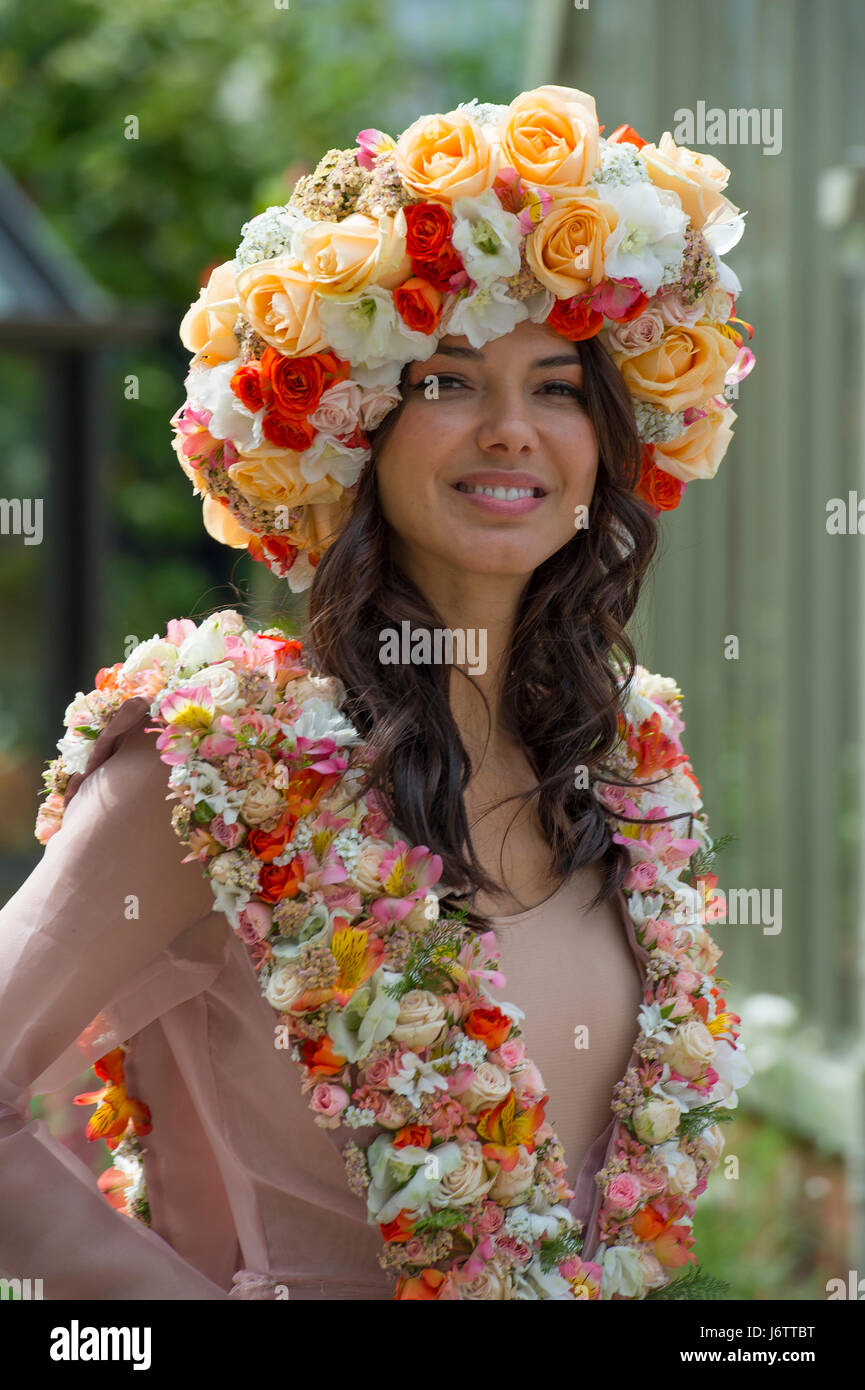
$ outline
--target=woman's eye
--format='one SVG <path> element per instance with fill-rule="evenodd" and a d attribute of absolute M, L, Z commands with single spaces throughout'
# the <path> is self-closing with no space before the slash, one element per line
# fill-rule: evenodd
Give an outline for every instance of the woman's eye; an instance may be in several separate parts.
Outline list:
<path fill-rule="evenodd" d="M 586 399 L 585 394 L 582 390 L 571 383 L 560 381 L 545 383 L 544 390 L 553 390 L 565 393 L 582 402 Z"/>

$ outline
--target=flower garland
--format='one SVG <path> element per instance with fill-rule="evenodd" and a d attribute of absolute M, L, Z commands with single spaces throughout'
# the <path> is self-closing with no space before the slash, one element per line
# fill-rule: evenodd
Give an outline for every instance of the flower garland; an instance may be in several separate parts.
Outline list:
<path fill-rule="evenodd" d="M 171 419 L 175 455 L 203 502 L 203 524 L 215 539 L 263 561 L 294 590 L 304 590 L 345 517 L 370 453 L 370 434 L 401 401 L 400 374 L 407 363 L 428 360 L 444 334 L 464 335 L 476 349 L 529 318 L 573 342 L 598 337 L 620 371 L 633 403 L 642 449 L 637 493 L 657 512 L 676 509 L 690 481 L 713 477 L 728 447 L 736 414 L 727 396 L 754 367 L 751 325 L 736 316 L 740 280 L 722 258 L 743 236 L 745 215 L 725 195 L 731 171 L 712 156 L 678 147 L 668 131 L 655 146 L 626 124 L 603 136 L 592 95 L 573 88 L 547 85 L 519 94 L 509 105 L 464 101 L 448 113 L 421 115 L 397 139 L 375 128 L 361 130 L 352 148 L 327 150 L 314 171 L 298 180 L 287 203 L 270 207 L 244 224 L 233 258 L 215 267 L 180 324 L 180 338 L 191 355 L 184 402 Z"/>
<path fill-rule="evenodd" d="M 650 956 L 634 1066 L 614 1090 L 614 1153 L 596 1179 L 601 1195 L 597 1259 L 581 1260 L 582 1224 L 570 1213 L 564 1151 L 544 1113 L 548 1100 L 509 1004 L 493 1001 L 484 983 L 503 984 L 494 932 L 474 933 L 462 913 L 440 913 L 441 858 L 425 846 L 410 846 L 386 818 L 373 790 L 359 797 L 366 750 L 341 708 L 346 692 L 337 679 L 312 676 L 301 663 L 301 645 L 275 629 L 256 633 L 231 609 L 202 621 L 178 620 L 97 676 L 95 689 L 70 703 L 35 830 L 43 844 L 63 823 L 63 793 L 71 775 L 85 770 L 91 743 L 125 699 L 150 699 L 151 726 L 175 796 L 173 829 L 210 880 L 216 905 L 248 948 L 283 1044 L 298 1065 L 316 1124 L 357 1131 L 342 1149 L 348 1181 L 385 1241 L 380 1263 L 397 1278 L 395 1299 L 640 1299 L 666 1286 L 682 1266 L 696 1264 L 691 1227 L 694 1206 L 724 1148 L 720 1125 L 752 1071 L 713 974 L 720 952 L 702 923 L 711 873 L 692 884 L 682 876 L 694 855 L 703 870 L 713 854 L 695 777 L 679 740 L 681 693 L 673 682 L 639 668 L 623 695 L 617 748 L 607 780 L 595 786 L 618 843 L 627 846 L 632 862 L 623 888 L 637 938 Z M 139 1137 L 149 1131 L 149 1111 L 124 1091 L 121 1048 L 96 1064 L 106 1087 L 77 1101 L 99 1104 L 87 1134 L 107 1136 L 121 1162 L 100 1184 L 114 1205 L 147 1220 Z"/>

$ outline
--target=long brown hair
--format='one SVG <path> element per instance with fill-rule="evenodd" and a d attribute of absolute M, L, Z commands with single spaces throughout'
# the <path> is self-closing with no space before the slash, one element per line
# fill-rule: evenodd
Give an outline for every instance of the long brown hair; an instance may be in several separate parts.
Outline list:
<path fill-rule="evenodd" d="M 534 570 L 519 604 L 502 691 L 501 717 L 521 747 L 538 781 L 533 789 L 504 799 L 537 799 L 537 815 L 550 846 L 557 876 L 567 880 L 579 867 L 600 861 L 604 873 L 594 906 L 618 892 L 629 864 L 626 848 L 615 844 L 593 786 L 617 741 L 617 717 L 622 698 L 612 657 L 628 681 L 638 658 L 624 629 L 635 609 L 641 586 L 659 541 L 655 514 L 633 493 L 640 471 L 640 445 L 630 395 L 604 346 L 592 339 L 575 344 L 582 364 L 585 405 L 597 435 L 599 462 L 589 524 Z M 318 565 L 310 591 L 305 661 L 313 670 L 340 678 L 347 691 L 346 713 L 372 750 L 365 787 L 375 789 L 392 821 L 413 845 L 427 845 L 443 857 L 443 882 L 452 890 L 444 905 L 478 892 L 495 893 L 500 886 L 483 871 L 472 844 L 463 793 L 473 770 L 449 706 L 447 667 L 435 664 L 383 664 L 379 657 L 379 631 L 408 620 L 413 630 L 445 627 L 426 597 L 392 560 L 388 526 L 379 504 L 376 465 L 379 454 L 403 406 L 395 407 L 372 436 L 372 457 L 361 476 L 351 512 Z M 575 788 L 575 769 L 586 767 L 590 786 Z M 483 929 L 487 920 L 468 905 L 467 921 Z"/>

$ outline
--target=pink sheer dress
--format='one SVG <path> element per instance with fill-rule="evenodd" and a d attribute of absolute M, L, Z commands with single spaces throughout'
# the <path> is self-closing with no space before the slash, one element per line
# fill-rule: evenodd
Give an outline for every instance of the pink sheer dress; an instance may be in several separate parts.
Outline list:
<path fill-rule="evenodd" d="M 171 826 L 166 767 L 158 757 L 144 699 L 127 701 L 95 741 L 85 771 L 69 780 L 63 825 L 47 843 L 41 861 L 0 913 L 0 1274 L 42 1278 L 45 1299 L 221 1300 L 231 1295 L 309 1300 L 392 1299 L 394 1282 L 377 1263 L 382 1237 L 347 1184 L 340 1149 L 353 1132 L 316 1127 L 289 1051 L 274 1047 L 274 1012 L 262 994 L 246 949 L 212 905 L 212 891 L 197 862 L 181 863 L 184 851 Z M 541 1071 L 551 1098 L 546 1111 L 566 1149 L 575 1214 L 586 1222 L 585 1258 L 592 1258 L 597 1197 L 594 1179 L 612 1143 L 611 1091 L 633 1058 L 645 959 L 621 895 L 592 914 L 582 909 L 595 881 L 580 874 L 535 909 L 494 920 L 508 984 L 493 995 L 520 1005 L 528 1051 Z M 112 1210 L 86 1166 L 29 1113 L 29 1099 L 67 1085 L 100 1055 L 129 1039 L 125 1063 L 127 1090 L 150 1105 L 153 1129 L 143 1140 L 151 1227 Z M 588 1026 L 589 1048 L 575 1048 L 576 1026 Z M 138 898 L 138 918 L 128 915 L 129 894 Z"/>

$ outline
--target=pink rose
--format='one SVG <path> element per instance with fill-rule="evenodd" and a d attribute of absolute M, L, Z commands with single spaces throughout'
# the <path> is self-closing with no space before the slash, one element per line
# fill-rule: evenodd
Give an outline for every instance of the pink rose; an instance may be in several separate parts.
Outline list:
<path fill-rule="evenodd" d="M 511 1071 L 525 1059 L 525 1045 L 521 1039 L 510 1039 L 500 1045 L 495 1054 L 489 1054 L 489 1060 L 498 1061 L 506 1070 Z"/>
<path fill-rule="evenodd" d="M 512 1088 L 516 1096 L 521 1099 L 525 1099 L 531 1096 L 540 1096 L 545 1093 L 545 1086 L 541 1074 L 534 1063 L 530 1062 L 523 1070 L 512 1077 Z"/>
<path fill-rule="evenodd" d="M 653 1197 L 659 1195 L 667 1190 L 668 1180 L 664 1172 L 657 1171 L 653 1172 L 644 1170 L 639 1173 L 639 1182 L 646 1197 Z"/>
<path fill-rule="evenodd" d="M 210 825 L 210 832 L 219 843 L 227 849 L 235 849 L 242 839 L 244 831 L 242 826 L 238 821 L 228 825 L 220 812 L 215 816 Z"/>
<path fill-rule="evenodd" d="M 643 1200 L 643 1192 L 640 1180 L 632 1174 L 625 1172 L 615 1176 L 610 1184 L 605 1197 L 605 1204 L 608 1214 L 615 1216 L 627 1216 L 633 1213 Z"/>
<path fill-rule="evenodd" d="M 652 306 L 632 321 L 618 324 L 608 330 L 607 337 L 610 350 L 628 355 L 636 355 L 659 344 L 663 335 L 664 321 L 659 311 Z"/>
<path fill-rule="evenodd" d="M 350 1098 L 348 1092 L 341 1086 L 328 1083 L 319 1083 L 313 1090 L 310 1106 L 313 1110 L 328 1117 L 333 1117 L 339 1114 L 347 1107 Z"/>
<path fill-rule="evenodd" d="M 402 397 L 398 387 L 394 385 L 389 387 L 372 387 L 363 392 L 360 402 L 359 413 L 360 424 L 364 430 L 370 431 L 376 428 L 390 411 L 398 404 Z"/>
<path fill-rule="evenodd" d="M 398 1064 L 392 1056 L 379 1056 L 370 1061 L 363 1069 L 362 1078 L 365 1085 L 379 1089 L 388 1089 L 390 1080 L 395 1076 L 400 1068 Z"/>
<path fill-rule="evenodd" d="M 657 879 L 657 866 L 647 861 L 643 861 L 631 867 L 624 881 L 624 887 L 630 890 L 647 891 L 653 887 Z"/>
<path fill-rule="evenodd" d="M 615 812 L 623 812 L 628 798 L 627 788 L 598 783 L 597 788 L 599 798 L 604 805 Z"/>
<path fill-rule="evenodd" d="M 357 383 L 351 380 L 344 380 L 334 384 L 322 393 L 315 411 L 308 418 L 310 425 L 316 430 L 333 436 L 348 435 L 354 431 L 358 423 L 360 405 L 362 400 L 361 389 Z"/>
<path fill-rule="evenodd" d="M 51 792 L 40 805 L 38 809 L 35 832 L 36 838 L 44 845 L 60 828 L 64 812 L 64 798 L 59 793 Z"/>
<path fill-rule="evenodd" d="M 238 924 L 237 933 L 244 942 L 251 945 L 265 939 L 272 927 L 272 909 L 263 902 L 252 900 L 238 913 Z"/>
<path fill-rule="evenodd" d="M 704 311 L 701 301 L 690 303 L 684 296 L 682 286 L 676 284 L 661 289 L 656 297 L 654 307 L 665 325 L 680 327 L 692 327 L 703 317 Z"/>
<path fill-rule="evenodd" d="M 499 1230 L 504 1221 L 504 1212 L 501 1207 L 494 1203 L 486 1201 L 479 1217 L 475 1220 L 475 1228 L 478 1234 L 485 1235 L 492 1234 Z"/>

